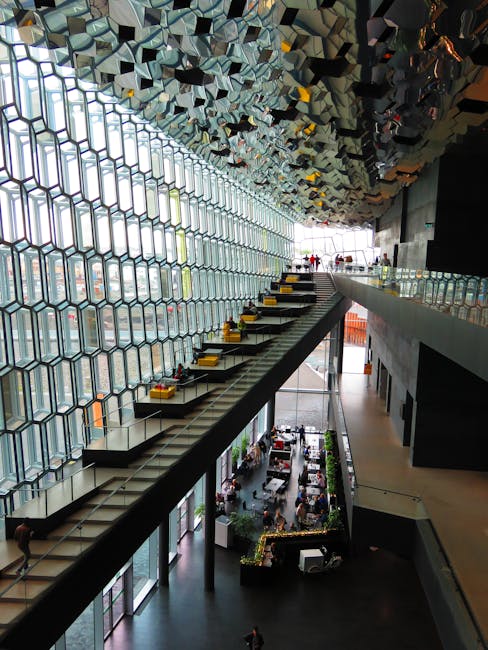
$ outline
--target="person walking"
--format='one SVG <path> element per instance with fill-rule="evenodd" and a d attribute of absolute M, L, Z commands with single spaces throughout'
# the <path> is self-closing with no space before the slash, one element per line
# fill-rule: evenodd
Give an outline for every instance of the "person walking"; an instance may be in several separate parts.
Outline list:
<path fill-rule="evenodd" d="M 251 633 L 244 636 L 244 639 L 248 647 L 252 650 L 260 650 L 264 644 L 264 639 L 258 628 L 258 626 L 254 626 Z"/>
<path fill-rule="evenodd" d="M 14 532 L 14 539 L 16 542 L 18 547 L 24 555 L 21 566 L 15 571 L 19 576 L 22 572 L 27 570 L 29 566 L 29 560 L 31 556 L 30 547 L 30 540 L 33 534 L 29 519 L 25 518 L 21 524 L 17 526 Z"/>
<path fill-rule="evenodd" d="M 319 270 L 318 269 L 319 264 L 321 260 L 321 259 L 318 255 L 316 256 L 315 257 L 315 261 L 314 259 L 315 265 L 315 271 Z"/>

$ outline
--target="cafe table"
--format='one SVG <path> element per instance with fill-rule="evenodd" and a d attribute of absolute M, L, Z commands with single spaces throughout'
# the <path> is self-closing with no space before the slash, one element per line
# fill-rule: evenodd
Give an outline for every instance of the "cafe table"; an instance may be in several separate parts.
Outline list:
<path fill-rule="evenodd" d="M 285 481 L 281 479 L 276 478 L 272 478 L 265 486 L 265 490 L 274 493 L 284 485 Z"/>

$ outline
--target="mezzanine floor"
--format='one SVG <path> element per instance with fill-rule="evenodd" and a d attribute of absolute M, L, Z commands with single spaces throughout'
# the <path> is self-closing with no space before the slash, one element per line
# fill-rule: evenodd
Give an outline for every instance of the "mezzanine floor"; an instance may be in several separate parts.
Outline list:
<path fill-rule="evenodd" d="M 385 411 L 385 402 L 379 398 L 372 384 L 365 375 L 345 373 L 341 378 L 341 395 L 355 469 L 357 483 L 420 496 L 451 565 L 485 638 L 488 638 L 488 603 L 486 588 L 488 580 L 488 473 L 482 472 L 412 467 L 409 461 L 409 450 L 402 445 L 393 428 L 391 420 Z"/>

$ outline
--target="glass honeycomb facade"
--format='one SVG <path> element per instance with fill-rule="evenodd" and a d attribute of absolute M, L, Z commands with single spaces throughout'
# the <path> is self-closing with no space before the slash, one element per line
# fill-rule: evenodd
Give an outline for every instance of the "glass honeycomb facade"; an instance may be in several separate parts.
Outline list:
<path fill-rule="evenodd" d="M 205 334 L 216 330 L 229 314 L 238 314 L 243 301 L 257 296 L 292 255 L 293 218 L 198 158 L 96 87 L 76 80 L 71 69 L 58 68 L 49 60 L 49 49 L 30 48 L 17 40 L 16 32 L 5 27 L 0 29 L 0 302 L 2 322 L 0 333 L 0 489 L 4 495 L 16 485 L 38 479 L 76 455 L 88 441 L 87 417 L 130 404 L 139 386 L 169 372 L 179 362 L 190 362 L 192 348 Z"/>

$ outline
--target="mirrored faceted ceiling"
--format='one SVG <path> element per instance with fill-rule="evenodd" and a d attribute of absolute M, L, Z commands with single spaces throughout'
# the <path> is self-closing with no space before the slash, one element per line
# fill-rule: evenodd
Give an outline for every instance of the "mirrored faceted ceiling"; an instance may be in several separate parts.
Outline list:
<path fill-rule="evenodd" d="M 16 29 L 25 43 L 49 49 L 53 64 L 73 67 L 81 80 L 97 84 L 177 140 L 253 189 L 271 195 L 277 204 L 294 210 L 305 223 L 361 225 L 382 214 L 403 185 L 415 182 L 422 167 L 442 154 L 449 142 L 456 142 L 470 129 L 480 129 L 488 117 L 488 3 L 482 1 L 374 0 L 370 2 L 319 0 L 157 0 L 1 0 L 0 21 Z"/>

